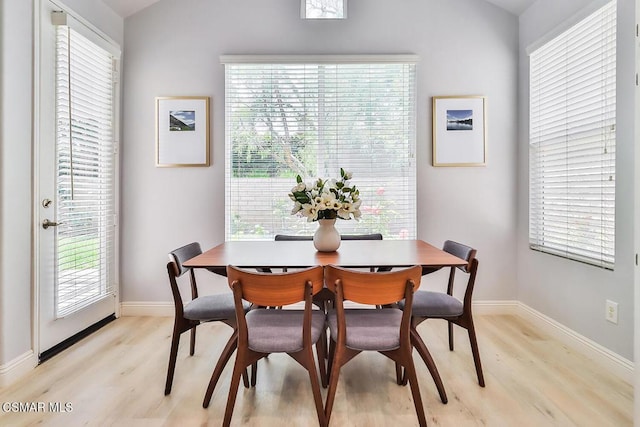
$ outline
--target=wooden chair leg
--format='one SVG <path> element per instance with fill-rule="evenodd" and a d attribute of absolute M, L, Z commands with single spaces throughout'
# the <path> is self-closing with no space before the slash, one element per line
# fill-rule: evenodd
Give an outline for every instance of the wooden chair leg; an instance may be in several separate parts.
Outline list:
<path fill-rule="evenodd" d="M 410 353 L 406 356 L 409 360 L 405 367 L 405 371 L 408 375 L 408 379 L 411 390 L 416 412 L 418 418 L 419 424 L 422 427 L 427 425 L 424 409 L 421 397 L 414 364 Z"/>
<path fill-rule="evenodd" d="M 174 375 L 180 338 L 181 333 L 175 328 L 174 328 L 171 345 L 169 362 L 166 381 L 164 394 L 166 395 L 170 394 Z"/>
<path fill-rule="evenodd" d="M 318 371 L 315 364 L 315 360 L 312 346 L 295 353 L 287 353 L 308 371 L 309 376 L 319 423 L 320 426 L 327 426 L 320 388 L 320 384 L 318 380 Z"/>
<path fill-rule="evenodd" d="M 406 372 L 403 373 L 403 369 L 402 365 L 398 362 L 396 360 L 395 364 L 396 376 L 396 380 L 398 385 L 406 385 Z"/>
<path fill-rule="evenodd" d="M 255 387 L 257 379 L 257 362 L 255 362 L 252 364 L 251 371 L 251 387 Z"/>
<path fill-rule="evenodd" d="M 338 358 L 330 353 L 330 359 L 334 359 L 333 360 L 330 371 L 329 379 L 329 383 L 324 412 L 325 412 L 325 421 L 327 425 L 329 425 L 330 419 L 335 398 L 336 390 L 337 388 L 340 370 L 340 366 Z"/>
<path fill-rule="evenodd" d="M 217 362 L 211 377 L 203 402 L 203 407 L 206 408 L 208 407 L 214 390 L 223 370 L 231 356 L 237 347 L 237 331 L 234 332 L 226 344 Z M 242 371 L 246 373 L 246 370 Z"/>
<path fill-rule="evenodd" d="M 316 352 L 317 356 L 319 373 L 321 382 L 323 388 L 327 388 L 328 384 L 328 378 L 326 364 L 327 359 L 326 340 L 326 336 L 322 333 L 320 338 L 316 344 Z"/>
<path fill-rule="evenodd" d="M 196 329 L 198 329 L 194 326 L 191 330 L 190 343 L 190 356 L 193 356 L 195 352 L 196 333 Z"/>
<path fill-rule="evenodd" d="M 450 351 L 453 351 L 454 349 L 454 344 L 453 333 L 454 335 L 453 328 L 453 323 L 450 321 L 448 321 L 448 331 L 449 345 Z"/>
<path fill-rule="evenodd" d="M 336 344 L 333 340 L 329 339 L 329 349 L 327 357 L 327 380 L 330 380 L 332 373 L 333 361 L 335 357 L 336 348 Z"/>
<path fill-rule="evenodd" d="M 468 330 L 469 339 L 470 343 L 477 375 L 479 384 L 481 387 L 485 387 L 485 383 L 482 368 L 479 352 L 473 321 L 471 321 Z"/>
<path fill-rule="evenodd" d="M 448 400 L 444 386 L 434 361 L 424 342 L 415 328 L 416 327 L 412 327 L 410 333 L 412 345 L 418 352 L 428 369 L 434 381 L 441 399 L 442 403 L 446 404 Z M 408 379 L 406 376 L 407 372 L 405 367 L 405 378 L 403 378 L 404 385 Z"/>
<path fill-rule="evenodd" d="M 241 375 L 245 368 L 242 363 L 244 358 L 237 355 L 232 376 L 229 392 L 223 423 L 223 427 L 228 427 L 230 423 L 232 417 L 238 390 Z"/>

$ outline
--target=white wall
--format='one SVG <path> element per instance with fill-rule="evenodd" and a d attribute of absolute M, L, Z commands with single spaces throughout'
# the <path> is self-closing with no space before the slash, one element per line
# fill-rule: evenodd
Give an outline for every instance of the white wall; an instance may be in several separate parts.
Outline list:
<path fill-rule="evenodd" d="M 32 213 L 32 127 L 33 96 L 32 83 L 33 70 L 32 51 L 34 41 L 33 16 L 34 8 L 39 8 L 40 0 L 1 0 L 0 5 L 0 32 L 2 48 L 0 52 L 0 271 L 0 368 L 32 350 L 32 226 L 33 222 Z M 87 19 L 115 40 L 123 42 L 123 20 L 99 0 L 65 0 L 65 4 L 82 14 Z"/>
<path fill-rule="evenodd" d="M 221 54 L 366 54 L 411 53 L 419 55 L 418 83 L 418 236 L 439 246 L 447 239 L 456 239 L 477 247 L 481 263 L 477 288 L 477 299 L 515 299 L 515 276 L 517 97 L 517 18 L 486 2 L 475 0 L 405 0 L 398 2 L 367 0 L 349 2 L 349 20 L 326 22 L 300 20 L 298 1 L 266 0 L 225 1 L 196 0 L 161 1 L 125 20 L 125 36 L 122 207 L 122 302 L 171 301 L 165 267 L 168 250 L 197 239 L 205 249 L 224 241 L 224 70 L 218 59 Z M 212 97 L 212 166 L 208 168 L 154 168 L 154 100 L 155 96 L 198 95 Z M 431 95 L 486 95 L 488 99 L 488 167 L 477 168 L 432 168 L 431 163 Z"/>
<path fill-rule="evenodd" d="M 0 338 L 0 364 L 15 358 L 31 349 L 31 155 L 31 137 L 32 115 L 31 104 L 32 90 L 31 86 L 32 66 L 31 62 L 32 18 L 32 5 L 30 1 L 16 0 L 5 0 L 0 3 L 1 21 L 0 29 L 2 48 L 1 52 L 0 93 Z"/>
<path fill-rule="evenodd" d="M 588 0 L 539 0 L 520 17 L 520 126 L 518 169 L 518 299 L 524 303 L 620 355 L 633 361 L 634 301 L 633 279 L 634 181 L 635 42 L 635 0 L 618 0 L 617 106 L 616 217 L 616 263 L 614 272 L 533 251 L 528 248 L 528 81 L 528 59 L 525 49 L 592 2 Z M 605 302 L 608 298 L 619 303 L 619 324 L 615 325 L 605 320 Z"/>

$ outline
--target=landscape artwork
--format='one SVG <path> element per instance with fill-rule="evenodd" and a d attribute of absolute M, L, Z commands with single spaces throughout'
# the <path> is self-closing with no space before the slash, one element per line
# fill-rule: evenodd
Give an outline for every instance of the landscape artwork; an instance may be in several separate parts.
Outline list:
<path fill-rule="evenodd" d="M 446 110 L 446 131 L 469 131 L 473 130 L 473 110 Z"/>
<path fill-rule="evenodd" d="M 179 111 L 169 111 L 169 130 L 173 132 L 174 131 L 195 131 L 195 110 L 181 110 Z"/>

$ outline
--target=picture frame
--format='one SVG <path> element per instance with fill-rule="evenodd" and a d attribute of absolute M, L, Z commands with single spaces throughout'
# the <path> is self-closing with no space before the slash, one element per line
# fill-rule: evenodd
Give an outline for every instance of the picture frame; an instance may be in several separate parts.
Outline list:
<path fill-rule="evenodd" d="M 348 0 L 300 0 L 300 17 L 304 20 L 338 20 L 347 19 L 347 4 Z"/>
<path fill-rule="evenodd" d="M 487 161 L 486 110 L 487 98 L 483 96 L 433 96 L 432 101 L 432 163 L 434 167 L 486 166 Z"/>
<path fill-rule="evenodd" d="M 156 97 L 155 101 L 156 105 L 155 111 L 156 125 L 156 167 L 210 167 L 210 98 L 199 96 L 176 96 L 174 97 Z"/>

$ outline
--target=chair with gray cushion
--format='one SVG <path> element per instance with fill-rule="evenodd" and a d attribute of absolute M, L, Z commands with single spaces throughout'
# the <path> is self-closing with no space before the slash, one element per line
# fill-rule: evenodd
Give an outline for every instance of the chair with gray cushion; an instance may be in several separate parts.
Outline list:
<path fill-rule="evenodd" d="M 420 285 L 421 273 L 421 266 L 383 273 L 352 270 L 330 265 L 325 268 L 325 282 L 327 287 L 335 293 L 335 309 L 328 312 L 328 322 L 331 335 L 329 357 L 329 385 L 325 407 L 327 423 L 330 419 L 341 367 L 363 351 L 377 351 L 393 360 L 404 369 L 408 379 L 419 424 L 425 426 L 426 420 L 413 360 L 410 336 L 411 312 L 411 303 L 414 292 Z M 378 309 L 360 308 L 344 309 L 344 301 L 348 300 L 356 303 L 377 306 L 391 304 L 402 299 L 407 302 L 405 309 L 391 308 Z M 401 371 L 396 370 L 398 384 L 402 384 Z"/>
<path fill-rule="evenodd" d="M 175 307 L 175 317 L 165 390 L 167 396 L 171 391 L 181 333 L 191 330 L 190 349 L 190 356 L 195 353 L 196 328 L 201 322 L 219 321 L 231 326 L 234 331 L 223 351 L 215 369 L 221 372 L 236 347 L 236 316 L 233 295 L 229 292 L 224 294 L 199 296 L 195 274 L 194 270 L 182 264 L 188 260 L 202 253 L 199 243 L 193 242 L 169 253 L 169 261 L 167 265 L 167 270 Z M 177 280 L 186 273 L 190 276 L 191 300 L 185 304 Z M 215 273 L 226 275 L 226 271 L 210 270 Z M 249 310 L 250 304 L 245 302 L 243 306 L 245 310 Z M 248 386 L 248 379 L 245 373 L 245 385 Z"/>
<path fill-rule="evenodd" d="M 287 353 L 308 371 L 310 379 L 319 424 L 325 426 L 325 420 L 323 404 L 313 350 L 315 344 L 319 361 L 322 384 L 326 385 L 326 372 L 324 364 L 326 350 L 324 340 L 320 339 L 324 334 L 326 317 L 323 311 L 312 308 L 312 297 L 324 288 L 323 268 L 318 266 L 286 273 L 265 273 L 253 272 L 228 266 L 227 271 L 229 284 L 233 291 L 238 325 L 238 345 L 223 425 L 228 426 L 231 421 L 241 374 L 249 366 L 271 353 Z M 243 300 L 249 301 L 258 307 L 284 306 L 304 301 L 304 310 L 294 309 L 275 310 L 263 308 L 255 308 L 248 312 L 243 309 Z M 208 392 L 202 405 L 207 408 L 211 396 Z M 251 383 L 255 386 L 255 375 Z"/>
<path fill-rule="evenodd" d="M 456 267 L 451 266 L 446 293 L 421 290 L 414 295 L 413 302 L 412 336 L 416 348 L 427 364 L 430 357 L 425 351 L 426 347 L 417 330 L 417 326 L 425 320 L 434 318 L 447 320 L 448 324 L 449 344 L 450 351 L 454 351 L 453 332 L 453 325 L 455 324 L 467 330 L 469 338 L 478 380 L 480 386 L 484 387 L 485 385 L 472 314 L 472 298 L 479 261 L 476 257 L 476 250 L 463 244 L 448 240 L 444 243 L 443 250 L 467 261 L 467 265 Z M 463 300 L 461 301 L 453 295 L 455 276 L 457 269 L 466 274 L 468 278 Z"/>

